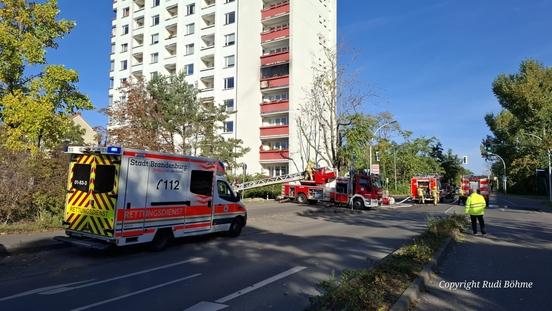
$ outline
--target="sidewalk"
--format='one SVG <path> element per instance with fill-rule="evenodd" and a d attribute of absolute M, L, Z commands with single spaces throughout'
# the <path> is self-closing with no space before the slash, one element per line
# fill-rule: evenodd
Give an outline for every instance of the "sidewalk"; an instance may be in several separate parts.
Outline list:
<path fill-rule="evenodd" d="M 428 287 L 427 292 L 422 294 L 416 306 L 416 310 L 552 310 L 552 299 L 550 295 L 552 275 L 550 256 L 552 249 L 552 214 L 532 210 L 503 208 L 499 203 L 496 209 L 492 207 L 487 211 L 485 218 L 488 236 L 467 234 L 464 242 L 458 243 L 447 256 L 439 268 L 438 274 Z M 445 287 L 458 285 L 463 287 L 454 291 Z M 517 282 L 517 288 L 510 288 L 508 283 Z M 532 288 L 518 288 L 528 286 L 532 281 Z M 497 288 L 489 288 L 491 284 Z M 466 285 L 473 287 L 468 289 Z"/>
<path fill-rule="evenodd" d="M 65 232 L 61 230 L 56 231 L 38 232 L 0 235 L 0 256 L 8 254 L 20 253 L 45 250 L 62 247 L 65 245 L 53 239 L 53 237 L 65 235 Z"/>

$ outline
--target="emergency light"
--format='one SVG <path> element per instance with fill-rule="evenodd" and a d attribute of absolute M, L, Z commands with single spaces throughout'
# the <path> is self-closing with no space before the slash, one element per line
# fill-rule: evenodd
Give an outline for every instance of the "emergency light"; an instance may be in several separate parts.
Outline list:
<path fill-rule="evenodd" d="M 107 153 L 116 154 L 120 154 L 121 152 L 121 147 L 114 146 L 111 146 L 107 147 Z"/>

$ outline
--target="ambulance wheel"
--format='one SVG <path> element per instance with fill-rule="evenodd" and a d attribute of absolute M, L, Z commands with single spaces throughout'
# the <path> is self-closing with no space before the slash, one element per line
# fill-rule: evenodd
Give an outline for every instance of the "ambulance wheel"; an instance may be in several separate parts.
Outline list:
<path fill-rule="evenodd" d="M 365 208 L 365 206 L 363 200 L 359 198 L 357 198 L 353 200 L 353 209 L 361 209 Z"/>
<path fill-rule="evenodd" d="M 296 197 L 297 203 L 302 204 L 306 204 L 308 200 L 307 200 L 306 196 L 302 193 L 300 193 L 299 195 L 298 193 L 297 199 Z"/>
<path fill-rule="evenodd" d="M 158 230 L 153 240 L 150 245 L 150 249 L 154 251 L 160 251 L 166 248 L 172 239 L 173 238 L 172 231 L 167 230 L 163 229 L 159 229 L 161 230 Z"/>
<path fill-rule="evenodd" d="M 242 218 L 240 217 L 236 217 L 231 224 L 231 225 L 227 233 L 227 236 L 232 237 L 238 237 L 241 233 L 242 230 L 244 226 L 244 222 Z"/>

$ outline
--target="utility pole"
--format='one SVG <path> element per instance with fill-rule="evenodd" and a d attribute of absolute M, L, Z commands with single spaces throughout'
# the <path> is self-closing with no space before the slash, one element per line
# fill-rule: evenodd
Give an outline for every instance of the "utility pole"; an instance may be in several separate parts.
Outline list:
<path fill-rule="evenodd" d="M 397 191 L 397 174 L 396 157 L 396 149 L 397 149 L 395 145 L 394 150 L 394 180 L 395 194 Z"/>

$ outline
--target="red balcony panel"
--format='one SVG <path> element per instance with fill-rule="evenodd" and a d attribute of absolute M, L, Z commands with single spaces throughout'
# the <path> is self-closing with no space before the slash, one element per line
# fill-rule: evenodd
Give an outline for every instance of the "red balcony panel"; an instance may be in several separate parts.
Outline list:
<path fill-rule="evenodd" d="M 289 3 L 286 3 L 274 6 L 273 6 L 266 8 L 261 11 L 263 20 L 268 18 L 275 17 L 281 15 L 288 14 L 290 11 L 290 7 Z"/>
<path fill-rule="evenodd" d="M 281 63 L 289 62 L 289 52 L 284 52 L 282 53 L 278 53 L 261 56 L 261 65 L 263 66 Z"/>
<path fill-rule="evenodd" d="M 287 125 L 280 125 L 282 126 L 278 126 L 262 127 L 260 129 L 260 136 L 263 137 L 268 136 L 285 135 L 289 135 L 289 126 Z"/>
<path fill-rule="evenodd" d="M 278 39 L 289 37 L 289 29 L 288 27 L 273 31 L 269 32 L 266 32 L 261 34 L 261 42 L 263 43 L 268 41 L 272 41 Z"/>
<path fill-rule="evenodd" d="M 287 101 L 277 101 L 273 102 L 261 103 L 261 113 L 268 113 L 275 112 L 288 111 L 289 109 L 289 102 Z"/>
<path fill-rule="evenodd" d="M 266 160 L 287 160 L 289 156 L 289 151 L 287 150 L 270 150 L 268 151 L 260 151 L 260 159 L 261 161 Z"/>
<path fill-rule="evenodd" d="M 278 87 L 288 86 L 289 84 L 289 77 L 290 76 L 286 75 L 284 76 L 274 77 L 261 80 L 261 84 L 260 85 L 261 89 L 273 88 Z"/>

